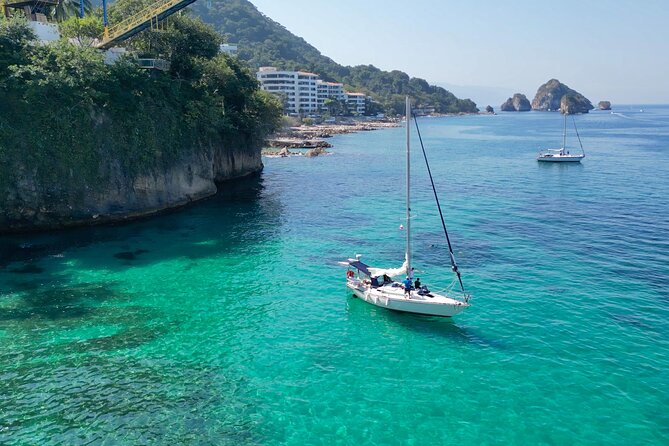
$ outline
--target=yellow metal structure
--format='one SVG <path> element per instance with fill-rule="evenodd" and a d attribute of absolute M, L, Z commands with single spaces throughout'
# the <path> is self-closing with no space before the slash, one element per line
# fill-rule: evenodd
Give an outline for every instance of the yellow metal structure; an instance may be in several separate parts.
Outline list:
<path fill-rule="evenodd" d="M 105 30 L 103 41 L 96 46 L 101 49 L 105 49 L 109 48 L 115 44 L 128 38 L 154 24 L 157 25 L 159 21 L 184 8 L 196 0 L 158 0 L 153 4 L 143 9 L 137 13 L 112 26 Z"/>

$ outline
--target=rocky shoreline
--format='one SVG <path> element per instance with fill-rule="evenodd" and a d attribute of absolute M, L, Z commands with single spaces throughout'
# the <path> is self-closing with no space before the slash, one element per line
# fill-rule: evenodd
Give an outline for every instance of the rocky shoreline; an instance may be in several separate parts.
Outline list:
<path fill-rule="evenodd" d="M 317 156 L 329 153 L 325 149 L 331 148 L 332 144 L 324 140 L 335 135 L 397 127 L 400 125 L 400 121 L 387 119 L 376 121 L 354 121 L 342 123 L 324 123 L 312 125 L 303 125 L 288 128 L 268 139 L 266 147 L 261 153 L 265 156 L 274 156 L 285 157 L 293 155 Z M 291 153 L 291 149 L 296 151 Z"/>

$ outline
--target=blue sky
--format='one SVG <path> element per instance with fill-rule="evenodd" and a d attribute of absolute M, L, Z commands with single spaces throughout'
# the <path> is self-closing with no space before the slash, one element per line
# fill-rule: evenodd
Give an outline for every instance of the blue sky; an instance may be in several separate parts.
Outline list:
<path fill-rule="evenodd" d="M 398 69 L 436 84 L 450 86 L 455 93 L 470 91 L 480 105 L 484 100 L 496 106 L 513 93 L 522 92 L 532 99 L 538 87 L 551 78 L 557 78 L 593 101 L 610 100 L 614 103 L 669 103 L 669 0 L 624 1 L 620 0 L 596 1 L 489 1 L 414 0 L 402 2 L 395 0 L 344 0 L 332 1 L 308 0 L 250 0 L 264 13 L 313 45 L 324 54 L 345 65 L 372 64 L 384 70 Z"/>

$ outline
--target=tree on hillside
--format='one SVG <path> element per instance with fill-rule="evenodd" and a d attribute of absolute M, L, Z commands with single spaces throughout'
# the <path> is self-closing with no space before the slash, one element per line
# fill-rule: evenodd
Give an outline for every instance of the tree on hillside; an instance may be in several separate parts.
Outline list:
<path fill-rule="evenodd" d="M 375 101 L 369 97 L 365 97 L 365 115 L 370 116 L 374 116 L 380 113 L 384 113 L 384 110 L 381 104 Z"/>
<path fill-rule="evenodd" d="M 324 105 L 326 108 L 329 115 L 334 117 L 346 115 L 348 111 L 347 104 L 345 100 L 339 100 L 334 97 L 330 97 L 324 100 Z"/>
<path fill-rule="evenodd" d="M 20 65 L 25 62 L 25 57 L 26 49 L 29 49 L 32 42 L 36 41 L 36 36 L 24 19 L 19 18 L 3 19 L 0 22 L 0 89 L 9 74 L 9 67 Z"/>
<path fill-rule="evenodd" d="M 80 13 L 80 0 L 59 0 L 57 5 L 53 8 L 52 7 L 51 15 L 59 21 L 63 21 L 71 17 L 77 17 Z M 83 0 L 85 14 L 89 14 L 93 9 L 91 0 Z"/>
<path fill-rule="evenodd" d="M 95 40 L 101 38 L 104 30 L 104 27 L 102 21 L 98 16 L 89 15 L 82 18 L 75 16 L 69 18 L 62 22 L 59 27 L 61 35 L 66 38 L 74 38 L 82 46 L 92 46 Z"/>
<path fill-rule="evenodd" d="M 195 67 L 194 61 L 199 58 L 209 59 L 215 57 L 219 52 L 222 37 L 211 28 L 200 20 L 186 15 L 177 15 L 171 17 L 166 29 L 147 30 L 139 34 L 128 41 L 131 47 L 136 50 L 142 55 L 165 58 L 171 62 L 171 72 L 178 77 L 190 77 Z"/>

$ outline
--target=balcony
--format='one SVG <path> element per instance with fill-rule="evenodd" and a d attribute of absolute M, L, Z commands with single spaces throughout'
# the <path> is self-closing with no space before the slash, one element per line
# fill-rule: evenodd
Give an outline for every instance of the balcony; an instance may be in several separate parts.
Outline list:
<path fill-rule="evenodd" d="M 170 68 L 170 62 L 166 60 L 162 59 L 139 58 L 141 59 L 137 59 L 137 63 L 140 68 L 164 71 L 168 71 Z"/>

